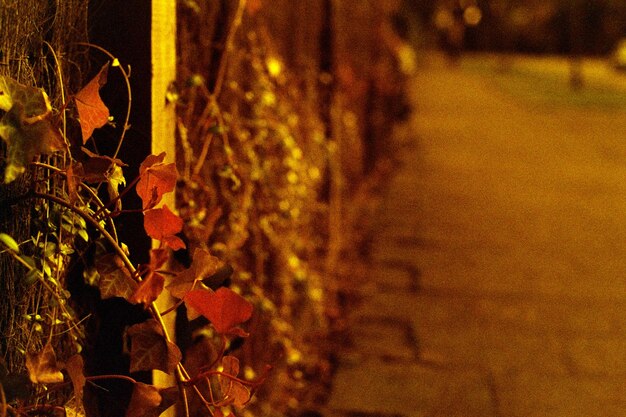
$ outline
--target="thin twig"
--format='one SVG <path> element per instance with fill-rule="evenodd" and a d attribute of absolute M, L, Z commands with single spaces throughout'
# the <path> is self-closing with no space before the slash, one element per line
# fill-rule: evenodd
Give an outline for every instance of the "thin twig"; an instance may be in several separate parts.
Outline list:
<path fill-rule="evenodd" d="M 215 98 L 219 97 L 224 81 L 226 73 L 228 57 L 233 47 L 235 35 L 242 22 L 242 19 L 247 1 L 245 0 L 240 0 L 228 33 L 226 39 L 224 50 L 222 54 L 212 95 Z"/>

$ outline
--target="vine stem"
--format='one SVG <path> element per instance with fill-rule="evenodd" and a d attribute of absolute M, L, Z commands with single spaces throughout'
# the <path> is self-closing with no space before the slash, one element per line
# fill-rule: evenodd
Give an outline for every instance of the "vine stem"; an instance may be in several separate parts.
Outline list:
<path fill-rule="evenodd" d="M 190 416 L 189 403 L 185 385 L 184 387 L 183 385 L 181 391 L 181 396 L 183 400 L 183 402 L 184 416 L 188 417 Z"/>
<path fill-rule="evenodd" d="M 265 380 L 267 376 L 263 376 L 256 381 L 247 381 L 239 378 L 233 375 L 228 374 L 222 371 L 211 370 L 203 372 L 197 375 L 193 378 L 188 380 L 183 384 L 188 385 L 194 385 L 210 376 L 217 375 L 222 376 L 234 382 L 237 382 L 243 385 L 251 387 L 256 387 L 262 384 Z"/>
<path fill-rule="evenodd" d="M 59 83 L 60 95 L 62 106 L 63 135 L 63 138 L 67 148 L 69 149 L 69 144 L 67 138 L 67 125 L 66 110 L 67 110 L 65 89 L 64 88 L 63 71 L 57 56 L 56 52 L 50 43 L 44 40 L 44 44 L 49 48 L 54 60 L 57 67 Z"/>
<path fill-rule="evenodd" d="M 104 375 L 86 376 L 85 379 L 90 382 L 100 380 L 113 379 L 117 379 L 126 381 L 135 384 L 138 382 L 133 378 L 129 376 L 113 374 L 114 375 Z"/>
<path fill-rule="evenodd" d="M 202 167 L 206 160 L 211 143 L 212 143 L 213 133 L 210 138 L 204 141 L 203 147 L 194 167 L 194 175 L 198 175 L 201 171 Z M 209 102 L 208 106 L 215 110 L 214 115 L 217 120 L 218 126 L 225 127 L 225 122 L 220 108 L 215 95 L 210 94 L 207 89 L 208 98 Z M 230 141 L 226 131 L 223 131 L 219 134 L 222 139 L 224 147 L 224 153 L 229 164 L 236 170 L 237 165 L 232 158 L 232 149 L 230 145 Z M 204 137 L 206 129 L 202 128 L 203 125 L 199 125 L 201 128 L 198 134 L 200 138 Z"/>
<path fill-rule="evenodd" d="M 4 389 L 2 384 L 0 384 L 0 402 L 1 400 L 0 407 L 0 417 L 6 417 L 7 415 L 8 405 Z"/>
<path fill-rule="evenodd" d="M 247 0 L 240 0 L 228 33 L 226 39 L 225 46 L 219 66 L 215 84 L 212 95 L 217 99 L 221 91 L 224 81 L 226 72 L 228 56 L 233 47 L 235 35 L 242 22 L 242 19 Z"/>

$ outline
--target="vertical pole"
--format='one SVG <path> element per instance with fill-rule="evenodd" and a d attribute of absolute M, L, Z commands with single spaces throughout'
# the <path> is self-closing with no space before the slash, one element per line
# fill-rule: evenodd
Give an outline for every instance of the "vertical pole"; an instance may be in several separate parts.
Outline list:
<path fill-rule="evenodd" d="M 176 0 L 152 0 L 151 37 L 152 98 L 151 109 L 152 153 L 167 152 L 167 160 L 175 162 L 175 129 L 176 125 L 175 110 L 175 105 L 167 100 L 167 91 L 176 79 Z M 165 203 L 169 205 L 173 203 L 173 199 Z"/>
<path fill-rule="evenodd" d="M 166 151 L 166 162 L 175 162 L 175 131 L 176 127 L 175 104 L 167 99 L 169 89 L 176 78 L 176 0 L 153 0 L 151 12 L 151 66 L 152 70 L 151 101 L 151 150 L 154 155 Z M 175 385 L 174 377 L 165 374 L 159 371 L 153 371 L 153 381 L 156 386 L 167 387 Z M 163 310 L 173 305 L 174 301 L 169 293 L 163 292 L 156 302 L 159 309 Z M 174 336 L 175 314 L 171 313 L 164 318 L 170 334 Z M 175 207 L 174 193 L 170 193 L 164 200 L 165 204 L 174 211 Z M 171 408 L 163 415 L 168 416 L 175 416 L 175 408 Z"/>

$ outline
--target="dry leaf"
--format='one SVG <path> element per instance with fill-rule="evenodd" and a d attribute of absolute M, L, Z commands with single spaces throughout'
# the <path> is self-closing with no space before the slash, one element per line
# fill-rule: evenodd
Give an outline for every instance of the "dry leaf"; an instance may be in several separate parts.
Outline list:
<path fill-rule="evenodd" d="M 82 356 L 78 354 L 75 354 L 68 359 L 66 363 L 65 368 L 72 382 L 74 390 L 74 394 L 77 400 L 77 404 L 82 404 L 84 385 L 85 387 L 86 379 L 84 373 L 84 364 Z"/>
<path fill-rule="evenodd" d="M 104 126 L 109 121 L 109 110 L 101 99 L 99 92 L 100 88 L 106 84 L 109 64 L 107 62 L 101 69 L 96 76 L 75 95 L 75 101 L 82 133 L 83 143 L 84 145 L 92 134 L 95 129 Z"/>
<path fill-rule="evenodd" d="M 31 382 L 46 384 L 63 382 L 64 378 L 59 366 L 57 365 L 55 352 L 50 343 L 47 343 L 39 353 L 26 353 L 26 367 L 28 371 Z"/>
<path fill-rule="evenodd" d="M 154 410 L 158 408 L 161 403 L 162 399 L 161 395 L 155 386 L 137 382 L 134 385 L 131 397 L 125 416 L 128 417 L 144 417 Z"/>
<path fill-rule="evenodd" d="M 223 398 L 222 400 L 224 405 L 233 403 L 232 404 L 239 408 L 244 407 L 250 400 L 251 394 L 249 389 L 241 383 L 230 378 L 227 375 L 235 377 L 239 374 L 239 360 L 233 356 L 224 356 L 222 360 L 223 371 L 221 372 L 226 375 L 219 375 L 219 382 Z"/>

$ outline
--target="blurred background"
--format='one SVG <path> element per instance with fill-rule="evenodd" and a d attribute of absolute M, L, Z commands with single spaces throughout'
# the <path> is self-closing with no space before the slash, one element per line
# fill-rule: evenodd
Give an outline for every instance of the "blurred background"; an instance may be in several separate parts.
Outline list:
<path fill-rule="evenodd" d="M 412 16 L 414 28 L 422 28 L 424 35 L 422 43 L 429 45 L 446 43 L 445 38 L 455 25 L 462 24 L 464 29 L 464 48 L 469 51 L 489 51 L 562 54 L 575 53 L 590 55 L 604 55 L 610 52 L 624 34 L 626 23 L 626 3 L 618 0 L 601 0 L 595 1 L 571 0 L 406 0 L 403 6 L 408 16 Z"/>

